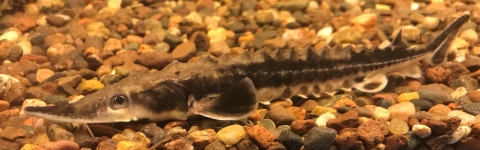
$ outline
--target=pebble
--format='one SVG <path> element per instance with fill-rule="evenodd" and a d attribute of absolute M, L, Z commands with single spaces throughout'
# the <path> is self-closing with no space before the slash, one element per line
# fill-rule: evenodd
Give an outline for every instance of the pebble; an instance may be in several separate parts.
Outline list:
<path fill-rule="evenodd" d="M 381 119 L 388 120 L 390 116 L 390 112 L 386 109 L 382 107 L 375 107 L 373 114 L 374 112 L 374 119 L 379 120 L 377 119 Z"/>
<path fill-rule="evenodd" d="M 322 127 L 326 127 L 326 124 L 328 120 L 335 118 L 335 115 L 330 112 L 327 112 L 318 117 L 315 121 L 317 126 Z"/>
<path fill-rule="evenodd" d="M 315 127 L 316 123 L 314 120 L 295 120 L 291 125 L 291 131 L 301 136 L 305 135 L 309 131 L 314 127 Z"/>
<path fill-rule="evenodd" d="M 46 150 L 57 150 L 61 149 L 70 150 L 79 150 L 80 148 L 78 144 L 72 141 L 68 140 L 58 140 L 60 141 L 50 142 L 49 142 L 43 145 L 43 148 Z"/>
<path fill-rule="evenodd" d="M 405 134 L 409 131 L 409 127 L 405 121 L 395 118 L 393 118 L 388 124 L 388 128 L 390 132 L 391 133 L 395 135 L 401 135 Z"/>
<path fill-rule="evenodd" d="M 289 125 L 296 119 L 295 115 L 282 106 L 278 105 L 272 105 L 270 109 L 267 114 L 268 117 L 273 121 L 274 121 L 277 126 L 282 125 Z"/>
<path fill-rule="evenodd" d="M 338 131 L 339 131 L 344 128 L 356 127 L 359 123 L 359 121 L 358 112 L 354 110 L 350 110 L 350 111 L 336 117 L 337 118 L 329 119 L 326 123 L 326 127 L 334 129 Z"/>
<path fill-rule="evenodd" d="M 131 141 L 121 141 L 117 144 L 116 149 L 139 149 L 144 148 L 144 147 L 143 143 Z"/>
<path fill-rule="evenodd" d="M 248 134 L 250 137 L 252 139 L 258 143 L 261 148 L 266 148 L 273 144 L 275 137 L 271 132 L 262 126 L 260 125 L 254 125 L 248 129 Z"/>
<path fill-rule="evenodd" d="M 461 139 L 466 137 L 470 135 L 472 129 L 470 128 L 472 127 L 466 126 L 459 126 L 453 133 L 449 135 L 450 139 L 449 138 L 448 144 L 453 144 L 457 142 Z"/>
<path fill-rule="evenodd" d="M 10 108 L 10 103 L 6 101 L 2 100 L 0 100 L 0 112 L 1 112 Z"/>
<path fill-rule="evenodd" d="M 420 124 L 415 124 L 417 125 L 412 126 L 412 132 L 416 135 L 422 138 L 425 138 L 431 135 L 432 131 L 431 130 L 428 126 Z"/>
<path fill-rule="evenodd" d="M 408 142 L 408 137 L 404 135 L 393 135 L 385 138 L 385 149 L 388 150 L 394 150 L 402 148 L 406 146 L 407 146 Z"/>
<path fill-rule="evenodd" d="M 359 137 L 364 143 L 365 148 L 372 148 L 376 145 L 382 143 L 385 139 L 385 135 L 388 134 L 388 128 L 383 124 L 377 121 L 371 120 L 370 120 L 363 123 L 358 127 L 357 131 L 359 135 Z"/>
<path fill-rule="evenodd" d="M 302 137 L 290 131 L 286 130 L 283 131 L 282 130 L 278 138 L 278 141 L 284 145 L 287 149 L 291 149 L 295 150 L 299 149 L 303 146 L 304 146 L 303 142 Z"/>
<path fill-rule="evenodd" d="M 358 137 L 358 133 L 357 133 L 355 128 L 350 128 L 342 130 L 341 130 L 336 137 L 335 140 L 334 144 L 341 149 L 350 149 L 356 144 Z"/>
<path fill-rule="evenodd" d="M 462 107 L 462 109 L 463 111 L 472 115 L 479 115 L 480 113 L 480 103 L 469 103 L 471 104 L 467 104 Z"/>
<path fill-rule="evenodd" d="M 333 129 L 322 127 L 315 127 L 311 129 L 308 132 L 305 136 L 304 144 L 305 150 L 314 150 L 323 149 L 328 150 L 333 145 L 335 138 L 337 134 L 337 131 Z"/>
<path fill-rule="evenodd" d="M 194 131 L 188 135 L 188 138 L 193 141 L 192 145 L 197 149 L 202 149 L 206 147 L 209 144 L 215 141 L 216 138 L 213 135 L 206 131 L 200 131 L 196 130 L 198 131 Z"/>
<path fill-rule="evenodd" d="M 415 113 L 416 112 L 415 107 L 412 102 L 402 102 L 393 105 L 387 109 L 390 113 L 390 117 L 391 119 L 396 118 L 401 119 L 405 121 L 407 121 L 409 116 Z"/>
<path fill-rule="evenodd" d="M 421 99 L 416 99 L 418 100 L 411 100 L 410 102 L 414 104 L 415 108 L 420 111 L 428 111 L 432 106 L 433 108 L 433 103 L 429 101 Z"/>
<path fill-rule="evenodd" d="M 419 95 L 417 92 L 411 92 L 409 93 L 404 93 L 400 94 L 397 98 L 397 102 L 401 103 L 402 102 L 408 102 L 414 99 L 419 99 L 420 96 Z"/>
<path fill-rule="evenodd" d="M 461 119 L 460 125 L 470 125 L 474 123 L 475 121 L 475 116 L 472 115 L 462 111 L 458 110 L 452 110 L 449 114 L 448 112 L 448 117 L 455 117 L 455 116 Z"/>
<path fill-rule="evenodd" d="M 228 147 L 229 147 L 237 143 L 243 138 L 244 138 L 246 134 L 245 131 L 242 126 L 238 125 L 231 125 L 226 127 L 225 127 L 218 131 L 216 136 L 218 140 L 222 141 Z"/>
<path fill-rule="evenodd" d="M 438 104 L 436 105 L 435 105 L 428 110 L 428 112 L 432 113 L 433 114 L 441 116 L 444 116 L 449 115 L 447 114 L 451 112 L 451 109 L 446 106 L 442 104 Z"/>

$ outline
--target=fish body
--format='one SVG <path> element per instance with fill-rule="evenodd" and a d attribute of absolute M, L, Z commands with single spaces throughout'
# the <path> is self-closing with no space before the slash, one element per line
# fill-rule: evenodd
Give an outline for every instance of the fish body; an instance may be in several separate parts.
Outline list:
<path fill-rule="evenodd" d="M 200 115 L 219 120 L 236 120 L 246 118 L 257 109 L 259 103 L 267 105 L 274 99 L 287 99 L 295 95 L 318 95 L 322 93 L 352 88 L 365 92 L 378 92 L 386 86 L 387 80 L 385 74 L 397 71 L 402 72 L 407 76 L 417 78 L 421 76 L 421 72 L 416 63 L 422 60 L 433 65 L 438 65 L 446 61 L 447 52 L 453 40 L 457 35 L 462 25 L 469 20 L 470 14 L 466 13 L 456 19 L 428 44 L 422 47 L 410 47 L 404 43 L 400 30 L 389 47 L 381 49 L 377 48 L 369 49 L 364 47 L 357 50 L 349 46 L 342 48 L 338 47 L 317 49 L 310 47 L 300 50 L 287 49 L 267 50 L 260 50 L 253 53 L 245 52 L 236 56 L 224 55 L 217 58 L 206 56 L 193 63 L 174 62 L 157 72 L 145 74 L 135 74 L 86 96 L 78 101 L 63 105 L 40 107 L 26 107 L 24 110 L 26 114 L 57 121 L 81 123 L 126 122 L 142 119 L 148 119 L 152 121 L 177 120 L 185 120 L 192 115 Z"/>

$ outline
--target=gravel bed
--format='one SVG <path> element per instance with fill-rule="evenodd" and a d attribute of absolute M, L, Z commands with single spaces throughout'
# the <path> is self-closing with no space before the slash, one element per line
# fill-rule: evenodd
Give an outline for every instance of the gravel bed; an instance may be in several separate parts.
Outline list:
<path fill-rule="evenodd" d="M 253 150 L 257 149 L 276 150 L 328 150 L 369 149 L 402 150 L 425 149 L 435 150 L 448 149 L 480 149 L 480 46 L 477 33 L 480 29 L 480 3 L 469 1 L 417 0 L 413 1 L 373 0 L 219 0 L 176 1 L 156 0 L 38 0 L 3 0 L 0 9 L 0 64 L 0 150 L 51 150 L 126 149 L 145 150 L 150 148 L 174 150 L 224 150 Z M 316 49 L 326 46 L 382 47 L 388 45 L 397 31 L 402 27 L 404 40 L 413 45 L 424 45 L 439 33 L 443 28 L 465 11 L 472 11 L 471 21 L 465 24 L 452 45 L 448 63 L 436 67 L 424 65 L 422 79 L 411 79 L 397 73 L 390 74 L 388 86 L 379 93 L 342 92 L 316 99 L 304 99 L 292 98 L 292 102 L 277 101 L 268 106 L 262 106 L 245 121 L 218 121 L 206 118 L 202 118 L 185 121 L 110 123 L 88 125 L 95 137 L 91 137 L 83 125 L 50 121 L 40 118 L 26 116 L 21 109 L 26 106 L 38 106 L 55 105 L 71 102 L 133 74 L 159 71 L 174 60 L 191 63 L 204 55 L 220 56 L 224 54 L 237 55 L 247 50 L 290 48 L 300 49 L 309 45 Z"/>

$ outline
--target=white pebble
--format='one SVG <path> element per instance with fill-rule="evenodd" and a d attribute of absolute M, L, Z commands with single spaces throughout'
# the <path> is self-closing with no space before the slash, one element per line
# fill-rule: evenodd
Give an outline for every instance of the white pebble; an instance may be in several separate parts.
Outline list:
<path fill-rule="evenodd" d="M 454 117 L 456 116 L 461 119 L 460 125 L 462 126 L 465 125 L 470 125 L 474 123 L 475 121 L 475 116 L 472 115 L 462 111 L 458 110 L 452 110 L 448 115 L 448 117 Z"/>
<path fill-rule="evenodd" d="M 449 138 L 448 144 L 453 144 L 457 142 L 461 139 L 468 136 L 471 132 L 471 128 L 468 126 L 459 126 L 453 133 L 449 135 L 450 139 Z"/>
<path fill-rule="evenodd" d="M 451 95 L 453 99 L 457 99 L 463 96 L 467 93 L 467 89 L 464 87 L 458 87 L 458 88 L 454 90 L 456 91 L 451 92 L 450 95 Z"/>
<path fill-rule="evenodd" d="M 419 4 L 414 2 L 415 3 L 412 3 L 410 7 L 412 7 L 409 9 L 413 10 L 415 10 L 419 9 L 420 5 Z"/>
<path fill-rule="evenodd" d="M 459 36 L 459 38 L 463 39 L 472 44 L 476 43 L 478 40 L 478 36 L 475 30 L 471 29 L 466 29 L 468 30 L 464 30 Z"/>
<path fill-rule="evenodd" d="M 9 75 L 5 74 L 0 74 L 0 93 L 2 96 L 4 92 L 8 89 L 10 89 L 12 84 L 18 82 L 19 82 L 19 80 Z"/>
<path fill-rule="evenodd" d="M 24 108 L 28 106 L 46 106 L 46 103 L 44 101 L 37 99 L 26 99 L 23 103 L 21 109 L 19 113 L 19 116 L 23 117 L 27 116 L 26 115 L 24 111 Z"/>
<path fill-rule="evenodd" d="M 15 41 L 20 37 L 19 33 L 13 30 L 9 31 L 8 31 L 4 33 L 1 35 L 0 36 L 0 40 L 4 40 Z"/>
<path fill-rule="evenodd" d="M 386 109 L 382 107 L 375 107 L 374 112 L 374 116 L 375 120 L 377 120 L 381 118 L 387 120 L 388 120 L 388 119 L 390 116 L 390 112 Z"/>
<path fill-rule="evenodd" d="M 319 116 L 316 120 L 316 122 L 317 126 L 322 127 L 326 127 L 326 123 L 328 120 L 336 118 L 335 115 L 330 112 L 327 112 Z"/>
<path fill-rule="evenodd" d="M 134 130 L 127 128 L 123 130 L 122 135 L 125 135 L 123 136 L 127 137 L 128 140 L 132 140 L 136 133 Z"/>
<path fill-rule="evenodd" d="M 426 29 L 431 30 L 435 29 L 438 26 L 439 22 L 438 18 L 429 16 L 426 16 L 423 21 L 423 24 Z"/>
<path fill-rule="evenodd" d="M 44 15 L 41 15 L 36 21 L 37 25 L 41 26 L 45 26 L 47 24 L 46 17 L 48 16 Z"/>
<path fill-rule="evenodd" d="M 333 28 L 330 26 L 320 29 L 317 33 L 317 36 L 323 39 L 326 39 L 331 36 L 333 32 Z"/>
<path fill-rule="evenodd" d="M 223 128 L 217 132 L 217 139 L 221 141 L 228 147 L 229 147 L 236 144 L 237 143 L 242 139 L 244 138 L 246 134 L 244 129 L 242 126 L 235 124 L 233 125 L 228 126 L 224 128 Z"/>
<path fill-rule="evenodd" d="M 18 42 L 18 43 L 17 45 L 21 47 L 23 51 L 23 55 L 27 54 L 31 54 L 32 46 L 30 42 L 28 41 L 23 40 L 23 41 Z"/>
<path fill-rule="evenodd" d="M 121 6 L 122 0 L 108 0 L 108 6 L 107 4 L 108 8 L 113 9 L 117 9 L 121 8 Z"/>
<path fill-rule="evenodd" d="M 412 132 L 416 135 L 422 138 L 423 138 L 427 137 L 431 135 L 431 130 L 428 126 L 420 124 L 417 124 L 412 127 Z"/>

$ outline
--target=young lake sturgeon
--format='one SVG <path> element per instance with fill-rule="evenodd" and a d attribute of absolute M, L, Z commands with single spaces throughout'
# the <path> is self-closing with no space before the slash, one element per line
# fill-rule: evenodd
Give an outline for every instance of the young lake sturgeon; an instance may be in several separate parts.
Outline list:
<path fill-rule="evenodd" d="M 376 48 L 372 49 L 363 48 L 359 51 L 355 51 L 352 47 L 314 49 L 310 47 L 302 51 L 288 49 L 270 50 L 260 50 L 254 53 L 245 52 L 237 56 L 224 55 L 218 58 L 207 56 L 194 63 L 186 63 L 174 62 L 158 72 L 145 74 L 135 74 L 86 96 L 78 101 L 63 105 L 40 107 L 28 107 L 24 109 L 26 114 L 56 121 L 82 123 L 126 122 L 141 119 L 148 119 L 152 121 L 162 121 L 170 119 L 179 120 L 186 120 L 189 115 L 200 115 L 219 120 L 239 120 L 247 117 L 257 109 L 258 103 L 268 105 L 273 99 L 287 99 L 295 95 L 318 95 L 325 92 L 331 92 L 344 88 L 353 88 L 365 92 L 378 92 L 386 86 L 387 80 L 385 74 L 398 71 L 410 77 L 417 78 L 421 76 L 421 69 L 414 63 L 423 60 L 433 65 L 438 65 L 446 61 L 446 57 L 450 46 L 453 40 L 457 35 L 462 25 L 470 19 L 470 13 L 466 13 L 456 19 L 428 44 L 420 48 L 411 48 L 402 40 L 401 29 L 393 40 L 391 45 L 383 49 Z"/>

